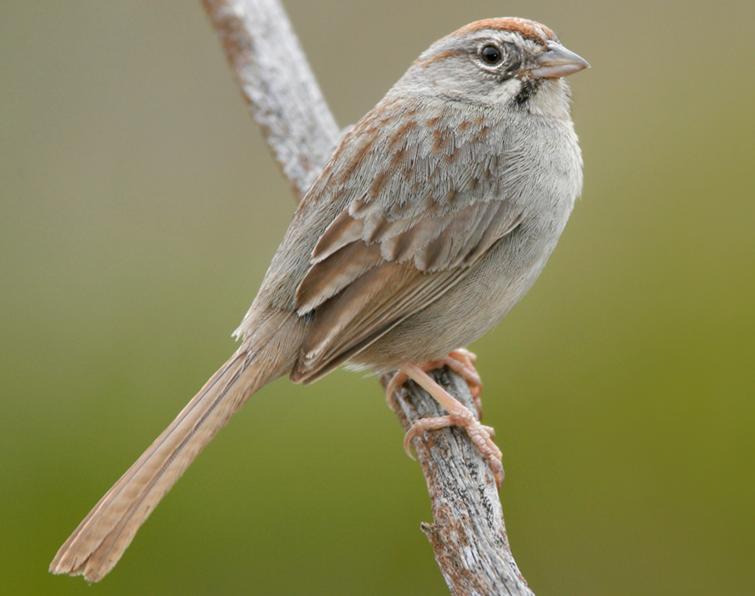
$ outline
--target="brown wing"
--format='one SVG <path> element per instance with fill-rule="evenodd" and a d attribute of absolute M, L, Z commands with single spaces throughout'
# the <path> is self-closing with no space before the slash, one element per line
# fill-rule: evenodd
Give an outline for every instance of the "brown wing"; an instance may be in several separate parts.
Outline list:
<path fill-rule="evenodd" d="M 411 220 L 383 220 L 368 229 L 363 218 L 345 211 L 333 222 L 320 239 L 313 254 L 311 268 L 297 289 L 296 304 L 300 316 L 314 311 L 314 318 L 293 375 L 294 380 L 308 381 L 330 370 L 374 341 L 410 315 L 419 311 L 438 298 L 466 275 L 470 266 L 495 243 L 518 225 L 520 216 L 508 209 L 505 200 L 491 200 L 471 203 L 454 212 L 431 214 Z"/>
<path fill-rule="evenodd" d="M 467 274 L 471 265 L 499 240 L 518 225 L 522 213 L 515 210 L 499 185 L 502 145 L 498 132 L 484 126 L 485 119 L 439 101 L 434 117 L 420 121 L 415 106 L 407 106 L 399 100 L 388 100 L 367 115 L 346 137 L 303 202 L 301 218 L 331 217 L 316 241 L 292 235 L 290 244 L 314 243 L 309 268 L 297 284 L 294 306 L 300 316 L 312 317 L 292 379 L 307 382 L 326 373 L 441 296 Z M 281 250 L 281 263 L 289 252 Z"/>

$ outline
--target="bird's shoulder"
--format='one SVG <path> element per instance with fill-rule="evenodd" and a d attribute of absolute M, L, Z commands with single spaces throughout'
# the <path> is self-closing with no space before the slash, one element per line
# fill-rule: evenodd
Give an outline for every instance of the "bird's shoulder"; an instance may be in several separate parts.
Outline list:
<path fill-rule="evenodd" d="M 499 195 L 499 169 L 503 146 L 499 115 L 493 107 L 464 104 L 435 97 L 414 96 L 398 97 L 388 95 L 347 132 L 302 203 L 301 210 L 322 209 L 325 204 L 337 204 L 350 210 L 377 213 L 389 219 L 409 217 L 431 210 L 459 208 L 463 202 L 488 199 Z"/>

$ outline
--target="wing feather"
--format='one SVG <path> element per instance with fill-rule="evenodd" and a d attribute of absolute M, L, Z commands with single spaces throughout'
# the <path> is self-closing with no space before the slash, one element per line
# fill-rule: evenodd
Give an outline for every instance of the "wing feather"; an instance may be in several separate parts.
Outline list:
<path fill-rule="evenodd" d="M 424 122 L 419 120 L 416 110 L 395 99 L 378 106 L 350 131 L 303 203 L 313 212 L 334 213 L 313 245 L 309 269 L 297 285 L 295 307 L 299 315 L 312 318 L 292 378 L 307 382 L 332 369 L 447 292 L 469 272 L 470 266 L 497 242 L 520 224 L 522 213 L 512 206 L 500 185 L 498 171 L 501 146 L 481 116 L 460 121 L 458 111 L 440 103 L 437 116 Z"/>
<path fill-rule="evenodd" d="M 314 322 L 304 342 L 300 358 L 291 376 L 294 381 L 309 382 L 327 373 L 395 327 L 413 313 L 417 312 L 438 298 L 462 278 L 465 272 L 458 270 L 435 274 L 421 273 L 410 266 L 390 263 L 376 268 L 362 276 L 341 294 L 329 301 L 315 312 Z"/>

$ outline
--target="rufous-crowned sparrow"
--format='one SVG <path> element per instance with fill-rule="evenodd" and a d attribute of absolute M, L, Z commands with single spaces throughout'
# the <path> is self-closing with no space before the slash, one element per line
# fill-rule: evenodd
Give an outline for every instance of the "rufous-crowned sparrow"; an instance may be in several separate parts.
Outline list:
<path fill-rule="evenodd" d="M 101 499 L 55 555 L 50 571 L 83 576 L 97 582 L 115 565 L 150 512 L 207 443 L 253 393 L 272 380 L 287 373 L 296 382 L 311 382 L 344 363 L 378 373 L 398 370 L 398 383 L 410 378 L 426 389 L 449 412 L 447 416 L 420 421 L 406 436 L 454 424 L 464 427 L 501 481 L 500 452 L 491 439 L 491 431 L 424 372 L 428 363 L 446 362 L 475 383 L 472 361 L 455 349 L 477 339 L 502 319 L 538 277 L 564 228 L 582 185 L 582 158 L 570 116 L 569 90 L 562 77 L 588 67 L 585 60 L 563 47 L 549 27 L 521 18 L 498 18 L 474 22 L 437 41 L 419 57 L 379 103 L 345 135 L 298 208 L 255 299 L 236 333 L 241 345 L 157 439 Z"/>

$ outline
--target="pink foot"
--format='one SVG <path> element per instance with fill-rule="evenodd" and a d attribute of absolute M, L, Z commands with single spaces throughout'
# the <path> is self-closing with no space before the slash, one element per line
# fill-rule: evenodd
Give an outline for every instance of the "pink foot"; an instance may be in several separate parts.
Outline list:
<path fill-rule="evenodd" d="M 483 412 L 481 396 L 483 385 L 475 366 L 477 357 L 474 353 L 464 348 L 460 348 L 449 353 L 448 361 L 460 363 L 463 365 L 457 368 L 447 362 L 446 365 L 463 378 L 464 378 L 468 385 L 478 414 L 478 418 L 482 419 Z"/>
<path fill-rule="evenodd" d="M 456 414 L 422 419 L 414 423 L 405 436 L 403 445 L 408 456 L 414 459 L 411 449 L 411 444 L 414 439 L 427 431 L 438 430 L 452 426 L 457 426 L 464 429 L 474 445 L 486 461 L 494 476 L 497 484 L 501 487 L 504 477 L 504 471 L 502 463 L 502 453 L 493 440 L 495 432 L 492 427 L 481 424 L 468 409 L 461 406 L 466 411 L 462 414 Z"/>
<path fill-rule="evenodd" d="M 385 392 L 387 405 L 391 410 L 395 412 L 399 409 L 396 400 L 396 392 L 409 380 L 408 376 L 399 370 L 395 372 L 391 379 L 386 386 Z"/>
<path fill-rule="evenodd" d="M 404 440 L 404 448 L 411 457 L 410 447 L 413 440 L 419 435 L 425 432 L 457 425 L 466 431 L 472 442 L 488 464 L 498 485 L 502 483 L 504 475 L 501 452 L 493 440 L 494 431 L 491 427 L 482 425 L 472 412 L 432 379 L 425 371 L 428 365 L 430 370 L 438 367 L 439 360 L 419 366 L 415 365 L 404 365 L 389 383 L 387 389 L 389 403 L 393 404 L 394 391 L 409 379 L 413 380 L 429 393 L 448 413 L 447 415 L 419 420 L 408 431 Z M 451 360 L 459 361 L 450 356 Z M 476 376 L 476 371 L 472 370 Z"/>
<path fill-rule="evenodd" d="M 447 357 L 422 363 L 417 366 L 425 372 L 441 368 L 445 366 L 463 378 L 467 383 L 480 419 L 482 418 L 482 403 L 480 397 L 483 386 L 480 376 L 475 367 L 476 355 L 465 348 L 460 348 L 449 353 Z M 395 397 L 396 391 L 405 384 L 409 377 L 403 372 L 399 370 L 394 375 L 386 387 L 386 398 L 389 408 L 395 411 L 396 406 Z"/>

